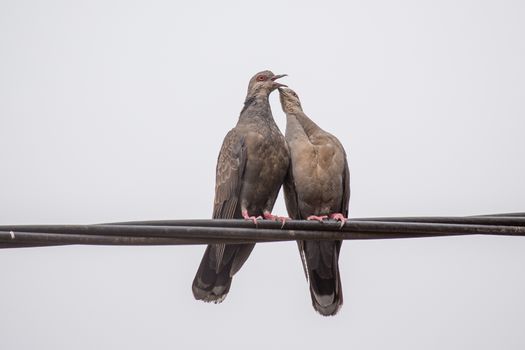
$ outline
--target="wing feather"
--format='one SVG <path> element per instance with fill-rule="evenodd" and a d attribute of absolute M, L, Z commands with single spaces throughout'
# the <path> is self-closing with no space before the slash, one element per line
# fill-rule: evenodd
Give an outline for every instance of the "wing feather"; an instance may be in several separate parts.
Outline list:
<path fill-rule="evenodd" d="M 218 157 L 216 172 L 216 178 L 215 195 L 213 213 L 213 218 L 241 218 L 240 210 L 238 206 L 239 197 L 242 185 L 242 178 L 246 163 L 246 146 L 244 142 L 244 137 L 237 132 L 235 128 L 226 135 Z"/>
<path fill-rule="evenodd" d="M 213 213 L 212 218 L 240 218 L 239 198 L 242 185 L 242 179 L 246 163 L 246 146 L 244 142 L 244 137 L 234 128 L 228 132 L 224 140 L 218 157 L 216 169 L 216 178 L 215 195 Z M 214 257 L 214 264 L 213 268 L 218 272 L 233 258 L 234 253 L 237 249 L 227 248 L 225 244 L 214 244 L 212 250 L 215 252 Z"/>
<path fill-rule="evenodd" d="M 350 175 L 349 168 L 346 156 L 346 153 L 345 155 L 344 169 L 343 180 L 343 193 L 341 207 L 341 213 L 346 217 L 348 217 L 349 206 L 350 194 Z"/>
<path fill-rule="evenodd" d="M 288 214 L 292 219 L 298 220 L 303 219 L 299 209 L 299 206 L 297 194 L 293 176 L 292 162 L 290 161 L 288 172 L 283 185 L 285 202 Z M 297 241 L 299 251 L 305 276 L 308 282 L 309 278 L 304 246 L 304 241 Z"/>

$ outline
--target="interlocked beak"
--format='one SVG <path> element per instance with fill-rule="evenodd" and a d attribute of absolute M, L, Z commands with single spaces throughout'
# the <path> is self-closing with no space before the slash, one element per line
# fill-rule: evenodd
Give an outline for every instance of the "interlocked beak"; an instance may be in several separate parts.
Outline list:
<path fill-rule="evenodd" d="M 278 75 L 274 75 L 271 79 L 273 82 L 274 88 L 287 87 L 287 85 L 276 82 L 276 80 L 281 78 L 287 76 L 287 74 L 282 74 Z"/>

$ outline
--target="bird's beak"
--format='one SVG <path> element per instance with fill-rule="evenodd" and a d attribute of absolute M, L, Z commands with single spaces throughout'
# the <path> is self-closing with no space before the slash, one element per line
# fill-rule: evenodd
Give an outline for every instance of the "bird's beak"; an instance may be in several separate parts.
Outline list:
<path fill-rule="evenodd" d="M 287 74 L 282 74 L 278 75 L 274 75 L 271 79 L 273 81 L 274 87 L 274 88 L 287 87 L 287 85 L 276 82 L 275 80 L 279 79 L 283 77 L 287 76 Z"/>

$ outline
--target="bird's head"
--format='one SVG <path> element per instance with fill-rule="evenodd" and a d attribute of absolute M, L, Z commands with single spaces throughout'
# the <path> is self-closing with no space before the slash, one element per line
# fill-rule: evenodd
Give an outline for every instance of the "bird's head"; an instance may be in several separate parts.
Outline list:
<path fill-rule="evenodd" d="M 280 87 L 279 90 L 281 104 L 282 108 L 285 113 L 292 113 L 302 111 L 302 107 L 298 96 L 292 89 L 285 87 Z"/>
<path fill-rule="evenodd" d="M 286 85 L 277 82 L 276 80 L 285 76 L 287 74 L 276 75 L 272 72 L 268 70 L 262 71 L 254 75 L 251 79 L 249 83 L 248 90 L 248 97 L 259 95 L 263 95 L 268 96 L 271 92 L 277 88 L 282 87 L 286 87 Z"/>

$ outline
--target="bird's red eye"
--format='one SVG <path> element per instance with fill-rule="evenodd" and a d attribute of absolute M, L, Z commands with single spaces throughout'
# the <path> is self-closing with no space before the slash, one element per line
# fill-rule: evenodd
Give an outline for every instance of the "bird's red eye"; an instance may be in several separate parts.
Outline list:
<path fill-rule="evenodd" d="M 257 81 L 262 81 L 266 80 L 266 77 L 264 75 L 260 75 L 256 77 Z"/>

